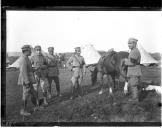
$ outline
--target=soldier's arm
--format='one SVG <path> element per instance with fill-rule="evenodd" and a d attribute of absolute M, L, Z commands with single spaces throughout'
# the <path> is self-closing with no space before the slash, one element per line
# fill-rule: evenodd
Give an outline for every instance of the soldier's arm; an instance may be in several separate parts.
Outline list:
<path fill-rule="evenodd" d="M 129 59 L 125 59 L 125 63 L 124 64 L 128 66 L 134 66 L 134 62 L 133 64 Z"/>
<path fill-rule="evenodd" d="M 44 57 L 43 55 L 43 66 L 42 64 L 41 69 L 46 69 L 48 65 L 47 57 Z"/>
<path fill-rule="evenodd" d="M 84 58 L 83 59 L 83 72 L 86 73 L 86 66 Z"/>
<path fill-rule="evenodd" d="M 125 61 L 125 64 L 129 66 L 132 66 L 137 64 L 137 60 L 139 56 L 139 54 L 137 50 L 134 51 L 133 50 L 130 56 L 130 59 L 127 61 Z"/>
<path fill-rule="evenodd" d="M 73 60 L 72 57 L 70 57 L 66 64 L 67 68 L 70 70 L 72 70 L 72 64 Z"/>
<path fill-rule="evenodd" d="M 138 63 L 136 59 L 132 58 L 130 58 L 131 63 L 136 64 Z"/>
<path fill-rule="evenodd" d="M 20 72 L 21 78 L 22 78 L 24 83 L 27 84 L 29 84 L 30 83 L 28 75 L 27 64 L 25 60 L 23 60 L 20 66 Z"/>
<path fill-rule="evenodd" d="M 49 67 L 56 67 L 57 65 L 57 61 L 55 57 L 55 60 L 51 61 L 49 57 L 47 60 L 47 62 Z"/>
<path fill-rule="evenodd" d="M 32 56 L 30 60 L 30 61 L 33 66 L 34 62 L 33 57 Z"/>

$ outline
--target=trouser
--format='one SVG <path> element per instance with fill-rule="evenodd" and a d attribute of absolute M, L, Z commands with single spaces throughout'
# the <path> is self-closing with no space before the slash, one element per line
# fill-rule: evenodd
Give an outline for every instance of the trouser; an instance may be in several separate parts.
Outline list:
<path fill-rule="evenodd" d="M 76 93 L 83 95 L 81 94 L 82 92 L 81 87 L 81 83 L 83 79 L 83 73 L 82 69 L 78 68 L 73 68 L 74 73 L 73 74 L 72 79 L 71 77 L 72 85 L 72 92 L 74 96 L 75 94 L 73 93 L 78 92 Z"/>
<path fill-rule="evenodd" d="M 25 110 L 26 109 L 27 101 L 28 98 L 31 93 L 31 100 L 35 107 L 36 105 L 37 107 L 37 99 L 36 101 L 37 97 L 37 94 L 32 85 L 33 84 L 28 85 L 30 86 L 22 85 L 23 89 L 22 99 L 23 103 L 23 109 Z"/>
<path fill-rule="evenodd" d="M 138 100 L 138 86 L 140 83 L 140 77 L 136 76 L 131 76 L 132 77 L 129 77 L 128 81 L 128 85 L 129 91 L 128 89 L 129 93 L 130 91 L 131 97 L 133 100 Z"/>
<path fill-rule="evenodd" d="M 36 77 L 36 79 L 37 83 L 35 84 L 33 84 L 33 86 L 35 90 L 37 93 L 37 98 L 38 96 L 38 88 L 40 85 L 41 89 L 41 90 L 43 94 L 43 98 L 47 98 L 47 85 L 48 87 L 47 82 L 47 78 L 43 79 L 39 77 Z"/>
<path fill-rule="evenodd" d="M 53 93 L 52 92 L 51 85 L 52 85 L 52 81 L 53 79 L 56 85 L 57 94 L 60 94 L 60 88 L 59 77 L 58 76 L 54 76 L 52 77 L 48 76 L 48 80 L 49 84 L 48 89 L 49 94 Z"/>

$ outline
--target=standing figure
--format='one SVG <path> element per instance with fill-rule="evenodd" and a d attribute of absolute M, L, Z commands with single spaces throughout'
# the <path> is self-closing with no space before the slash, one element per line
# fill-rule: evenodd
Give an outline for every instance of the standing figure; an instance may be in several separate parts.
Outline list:
<path fill-rule="evenodd" d="M 85 63 L 84 58 L 79 54 L 81 54 L 81 50 L 80 47 L 76 47 L 75 49 L 75 53 L 70 57 L 66 64 L 69 70 L 73 71 L 73 75 L 71 79 L 72 83 L 72 94 L 71 99 L 75 99 L 74 98 L 76 94 L 76 90 L 78 94 L 76 95 L 78 96 L 82 95 L 81 92 L 82 91 L 81 88 L 81 83 L 83 79 L 83 74 L 84 76 L 86 69 L 85 71 L 86 67 L 85 69 Z"/>
<path fill-rule="evenodd" d="M 130 38 L 128 41 L 128 46 L 130 50 L 131 50 L 129 54 L 128 59 L 125 59 L 125 65 L 129 66 L 128 67 L 127 75 L 128 79 L 128 91 L 129 91 L 131 95 L 131 99 L 130 97 L 129 101 L 134 102 L 138 102 L 138 87 L 140 83 L 140 78 L 142 75 L 141 69 L 140 67 L 141 55 L 137 47 L 136 48 L 137 42 L 138 40 L 134 38 Z"/>
<path fill-rule="evenodd" d="M 35 49 L 36 54 L 31 57 L 31 62 L 33 66 L 35 69 L 34 76 L 35 74 L 36 81 L 37 83 L 33 85 L 36 91 L 37 91 L 37 96 L 38 94 L 38 87 L 41 86 L 41 89 L 43 93 L 43 101 L 44 105 L 45 105 L 49 104 L 47 102 L 47 89 L 48 85 L 47 78 L 47 62 L 46 58 L 42 55 L 41 50 L 41 46 L 37 45 L 39 46 L 35 46 L 34 51 Z"/>
<path fill-rule="evenodd" d="M 61 96 L 60 90 L 59 75 L 58 62 L 56 56 L 54 56 L 54 47 L 49 47 L 48 50 L 49 53 L 47 57 L 48 63 L 48 78 L 49 87 L 48 89 L 49 97 L 50 99 L 52 95 L 51 92 L 52 94 L 51 90 L 52 92 L 51 88 L 52 82 L 53 79 L 56 85 L 57 95 L 57 96 Z"/>
<path fill-rule="evenodd" d="M 30 93 L 31 95 L 31 100 L 34 105 L 35 105 L 35 109 L 37 107 L 36 94 L 36 93 L 32 85 L 32 84 L 36 83 L 34 76 L 34 73 L 33 72 L 31 63 L 28 57 L 29 56 L 31 55 L 31 50 L 30 45 L 24 45 L 22 48 L 22 55 L 20 57 L 20 68 L 19 66 L 20 71 L 18 79 L 18 85 L 21 85 L 23 89 L 22 100 L 22 109 L 20 111 L 20 115 L 27 116 L 31 115 L 31 113 L 27 112 L 26 108 L 27 106 L 27 100 Z"/>

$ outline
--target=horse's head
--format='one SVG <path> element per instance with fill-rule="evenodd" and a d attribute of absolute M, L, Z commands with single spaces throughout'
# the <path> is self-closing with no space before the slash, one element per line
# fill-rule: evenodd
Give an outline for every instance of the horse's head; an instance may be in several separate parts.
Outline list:
<path fill-rule="evenodd" d="M 118 70 L 118 75 L 122 77 L 126 82 L 127 80 L 127 65 L 126 67 L 124 59 L 127 58 L 128 58 L 129 53 L 127 52 L 120 51 L 122 52 L 117 52 L 117 54 L 115 56 L 116 69 Z"/>

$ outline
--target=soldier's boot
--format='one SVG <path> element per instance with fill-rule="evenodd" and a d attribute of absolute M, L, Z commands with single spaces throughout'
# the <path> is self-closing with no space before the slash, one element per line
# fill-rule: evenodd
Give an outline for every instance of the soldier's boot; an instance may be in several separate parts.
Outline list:
<path fill-rule="evenodd" d="M 45 92 L 47 91 L 43 92 L 43 102 L 45 106 L 48 105 L 47 98 L 47 92 Z"/>
<path fill-rule="evenodd" d="M 131 99 L 128 100 L 131 102 L 138 102 L 138 91 L 137 86 L 132 86 L 130 87 L 131 91 Z"/>
<path fill-rule="evenodd" d="M 32 114 L 23 109 L 20 110 L 20 115 L 25 116 L 30 116 Z"/>
<path fill-rule="evenodd" d="M 57 96 L 60 97 L 62 96 L 60 92 L 60 86 L 59 82 L 57 83 L 56 84 Z"/>
<path fill-rule="evenodd" d="M 45 108 L 39 105 L 39 99 L 34 97 L 32 97 L 32 100 L 31 98 L 33 105 L 34 103 L 35 108 L 34 106 L 34 111 L 43 110 Z"/>
<path fill-rule="evenodd" d="M 20 115 L 26 116 L 30 116 L 32 114 L 26 111 L 27 102 L 27 99 L 26 99 L 24 100 L 23 101 L 23 109 L 20 110 Z"/>
<path fill-rule="evenodd" d="M 83 94 L 82 90 L 81 85 L 78 84 L 77 89 L 77 95 L 78 97 L 82 97 L 83 95 Z"/>
<path fill-rule="evenodd" d="M 52 98 L 51 87 L 49 87 L 47 91 L 48 97 L 50 100 Z"/>
<path fill-rule="evenodd" d="M 75 86 L 72 86 L 72 90 L 71 88 L 72 92 L 72 96 L 70 98 L 71 100 L 75 98 Z"/>

